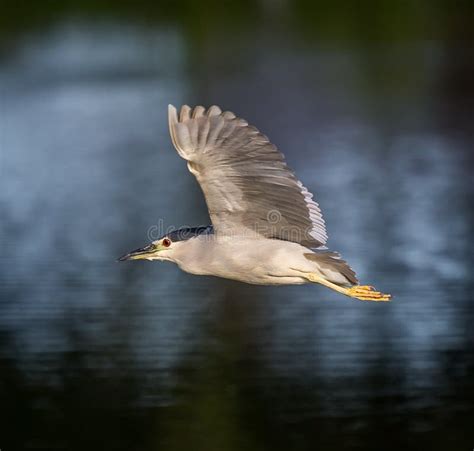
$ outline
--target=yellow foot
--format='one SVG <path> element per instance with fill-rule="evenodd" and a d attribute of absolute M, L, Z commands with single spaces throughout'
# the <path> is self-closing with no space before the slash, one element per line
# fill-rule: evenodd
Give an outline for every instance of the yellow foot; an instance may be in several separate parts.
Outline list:
<path fill-rule="evenodd" d="M 348 296 L 356 298 L 360 300 L 371 301 L 390 301 L 391 297 L 391 294 L 386 294 L 376 291 L 374 287 L 370 286 L 357 285 L 348 289 L 345 293 Z"/>

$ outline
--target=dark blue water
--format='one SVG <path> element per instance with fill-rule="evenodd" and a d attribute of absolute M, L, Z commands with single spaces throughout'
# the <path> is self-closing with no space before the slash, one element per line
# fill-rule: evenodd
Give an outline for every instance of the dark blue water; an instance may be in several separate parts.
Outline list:
<path fill-rule="evenodd" d="M 193 44 L 178 26 L 149 27 L 70 20 L 22 36 L 0 61 L 1 113 L 0 393 L 1 397 L 0 448 L 225 450 L 402 449 L 470 449 L 474 446 L 473 247 L 473 180 L 472 87 L 473 61 L 465 47 L 434 40 L 391 44 L 309 43 L 263 31 L 233 41 L 211 40 Z M 207 224 L 208 217 L 200 189 L 170 144 L 166 118 L 168 104 L 219 104 L 257 125 L 286 155 L 288 161 L 321 205 L 327 223 L 331 247 L 341 252 L 356 270 L 361 280 L 395 296 L 392 303 L 362 303 L 317 286 L 267 288 L 184 274 L 171 264 L 143 262 L 116 264 L 116 257 L 147 242 L 149 233 L 160 227 Z"/>

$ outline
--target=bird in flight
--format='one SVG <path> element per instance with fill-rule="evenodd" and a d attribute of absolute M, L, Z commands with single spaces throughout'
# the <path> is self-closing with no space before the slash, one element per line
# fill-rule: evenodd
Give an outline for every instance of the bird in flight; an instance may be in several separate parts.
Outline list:
<path fill-rule="evenodd" d="M 281 152 L 257 129 L 228 111 L 223 112 L 218 106 L 189 108 L 186 104 L 177 112 L 176 108 L 169 104 L 169 127 L 172 141 L 179 155 L 186 160 L 189 171 L 195 176 L 204 194 L 212 224 L 205 227 L 183 228 L 172 231 L 145 246 L 120 257 L 119 261 L 144 259 L 171 261 L 190 274 L 217 276 L 252 284 L 269 285 L 291 285 L 309 283 L 318 283 L 350 297 L 367 301 L 388 301 L 392 296 L 377 291 L 371 286 L 359 284 L 355 273 L 337 252 L 330 251 L 325 245 L 328 238 L 321 210 L 311 194 L 287 165 Z"/>

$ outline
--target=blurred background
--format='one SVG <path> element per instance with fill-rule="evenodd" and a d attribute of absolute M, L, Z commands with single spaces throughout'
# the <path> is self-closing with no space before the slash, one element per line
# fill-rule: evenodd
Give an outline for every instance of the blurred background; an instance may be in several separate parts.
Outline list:
<path fill-rule="evenodd" d="M 328 450 L 471 449 L 474 445 L 473 219 L 474 70 L 472 1 L 422 1 L 334 2 L 298 0 L 222 1 L 200 0 L 115 2 L 79 0 L 33 2 L 2 0 L 0 23 L 0 240 L 0 449 L 213 450 Z M 224 280 L 187 275 L 171 264 L 142 262 L 117 264 L 116 257 L 148 242 L 148 231 L 161 227 L 208 224 L 209 220 L 200 189 L 171 145 L 167 125 L 167 104 L 218 104 L 257 125 L 285 154 L 289 163 L 320 204 L 328 226 L 330 247 L 341 252 L 364 281 L 394 295 L 392 304 L 361 303 L 317 286 L 255 287 Z"/>

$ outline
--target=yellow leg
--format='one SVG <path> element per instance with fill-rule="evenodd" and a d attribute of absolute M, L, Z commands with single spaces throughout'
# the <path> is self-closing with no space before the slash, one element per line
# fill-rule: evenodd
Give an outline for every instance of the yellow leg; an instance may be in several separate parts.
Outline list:
<path fill-rule="evenodd" d="M 314 273 L 310 273 L 306 275 L 307 279 L 312 282 L 321 284 L 345 295 L 351 297 L 361 300 L 370 301 L 388 301 L 391 299 L 391 295 L 382 293 L 375 290 L 374 287 L 365 285 L 358 285 L 348 288 L 342 287 L 333 283 L 328 281 L 322 277 Z"/>

